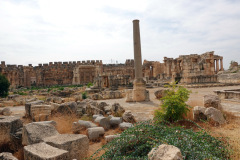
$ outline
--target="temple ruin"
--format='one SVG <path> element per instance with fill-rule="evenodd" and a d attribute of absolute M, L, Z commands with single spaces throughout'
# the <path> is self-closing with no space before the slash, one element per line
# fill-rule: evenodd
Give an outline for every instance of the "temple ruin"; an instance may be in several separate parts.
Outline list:
<path fill-rule="evenodd" d="M 28 66 L 18 65 L 6 65 L 4 60 L 1 62 L 0 69 L 0 73 L 7 77 L 11 84 L 11 88 L 38 86 L 37 87 L 60 85 L 71 85 L 93 83 L 99 87 L 116 88 L 120 86 L 131 86 L 135 77 L 134 66 L 134 60 L 127 59 L 125 63 L 121 64 L 103 64 L 101 60 L 94 60 L 66 62 L 51 62 L 44 64 L 40 64 L 37 66 L 33 66 L 30 63 Z M 150 61 L 144 60 L 142 67 L 142 77 L 148 82 L 150 80 L 168 83 L 172 81 L 177 81 L 183 84 L 212 83 L 218 82 L 217 74 L 219 71 L 223 71 L 223 57 L 215 55 L 213 51 L 201 54 L 181 55 L 177 58 L 170 58 L 164 57 L 163 63 L 156 61 Z"/>

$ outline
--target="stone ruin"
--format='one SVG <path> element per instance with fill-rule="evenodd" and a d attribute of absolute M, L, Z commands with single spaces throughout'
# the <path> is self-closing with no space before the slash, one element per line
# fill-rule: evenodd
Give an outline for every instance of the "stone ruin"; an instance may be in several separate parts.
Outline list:
<path fill-rule="evenodd" d="M 0 67 L 0 73 L 6 76 L 10 82 L 12 88 L 37 86 L 39 87 L 43 86 L 66 85 L 83 85 L 90 82 L 95 84 L 93 85 L 98 88 L 105 88 L 116 89 L 119 87 L 132 87 L 135 76 L 134 65 L 135 60 L 128 60 L 123 64 L 103 64 L 101 60 L 94 60 L 66 62 L 49 62 L 49 64 L 40 64 L 37 66 L 32 66 L 30 63 L 29 66 L 15 65 L 5 65 L 5 61 L 2 61 Z M 218 73 L 223 70 L 223 57 L 214 54 L 214 52 L 207 52 L 200 55 L 195 54 L 187 55 L 182 55 L 175 59 L 164 57 L 164 62 L 162 63 L 155 61 L 150 61 L 144 60 L 143 64 L 140 71 L 147 83 L 151 80 L 165 82 L 178 81 L 185 84 L 212 83 L 218 82 Z"/>

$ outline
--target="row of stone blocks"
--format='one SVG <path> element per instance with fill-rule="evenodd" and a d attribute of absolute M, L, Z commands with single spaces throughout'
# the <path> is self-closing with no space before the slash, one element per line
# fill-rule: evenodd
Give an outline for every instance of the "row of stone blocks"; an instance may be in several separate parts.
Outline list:
<path fill-rule="evenodd" d="M 25 160 L 60 160 L 75 159 L 79 160 L 84 158 L 86 156 L 88 149 L 89 145 L 89 141 L 86 135 L 76 134 L 59 134 L 55 128 L 54 126 L 56 122 L 52 121 L 44 121 L 42 122 L 35 122 L 28 124 L 23 127 L 23 131 L 22 140 L 23 145 L 27 145 L 24 148 L 24 154 Z"/>

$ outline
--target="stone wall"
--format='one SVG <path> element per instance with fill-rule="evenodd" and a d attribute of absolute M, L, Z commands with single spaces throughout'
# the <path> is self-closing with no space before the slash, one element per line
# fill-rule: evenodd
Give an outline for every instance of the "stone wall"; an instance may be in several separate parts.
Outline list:
<path fill-rule="evenodd" d="M 66 62 L 50 62 L 47 64 L 41 64 L 33 67 L 30 63 L 28 66 L 16 65 L 5 65 L 5 61 L 1 61 L 0 72 L 7 77 L 11 84 L 11 88 L 38 86 L 66 85 L 79 84 L 86 84 L 90 82 L 95 82 L 98 87 L 111 87 L 127 85 L 131 84 L 135 76 L 134 69 L 134 60 L 127 59 L 125 63 L 121 64 L 102 64 L 101 60 L 94 60 Z M 150 61 L 144 60 L 142 68 L 142 75 L 148 80 L 164 80 L 179 81 L 182 83 L 192 84 L 197 83 L 214 83 L 218 81 L 222 82 L 222 78 L 217 78 L 217 74 L 219 71 L 223 71 L 223 57 L 214 54 L 214 52 L 207 52 L 200 55 L 195 54 L 187 55 L 180 55 L 177 59 L 164 57 L 164 62 L 162 63 L 155 61 Z"/>

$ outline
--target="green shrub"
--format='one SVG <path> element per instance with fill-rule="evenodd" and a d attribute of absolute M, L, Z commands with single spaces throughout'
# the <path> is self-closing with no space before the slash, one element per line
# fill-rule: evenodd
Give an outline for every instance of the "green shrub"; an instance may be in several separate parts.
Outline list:
<path fill-rule="evenodd" d="M 215 138 L 211 136 L 203 130 L 195 132 L 191 129 L 185 129 L 181 127 L 171 126 L 162 123 L 158 124 L 152 121 L 147 121 L 138 123 L 133 127 L 128 129 L 121 133 L 120 137 L 115 139 L 108 143 L 103 146 L 103 147 L 93 154 L 91 158 L 98 159 L 131 159 L 135 160 L 142 159 L 147 159 L 147 155 L 151 150 L 153 148 L 158 146 L 162 144 L 167 144 L 176 146 L 180 149 L 184 159 L 189 160 L 198 160 L 209 159 L 216 160 L 229 159 L 230 152 L 228 147 L 229 147 L 227 142 L 223 141 L 225 139 L 219 138 Z M 98 153 L 103 150 L 106 152 L 102 155 L 98 157 Z"/>
<path fill-rule="evenodd" d="M 87 99 L 87 94 L 88 93 L 84 92 L 82 94 L 82 99 Z"/>
<path fill-rule="evenodd" d="M 187 115 L 187 113 L 189 110 L 190 106 L 186 104 L 186 100 L 187 101 L 189 97 L 190 91 L 185 88 L 181 86 L 177 86 L 176 84 L 170 84 L 168 87 L 169 89 L 165 91 L 166 95 L 162 98 L 161 99 L 163 103 L 159 109 L 154 111 L 154 119 L 159 122 L 164 120 L 166 121 L 173 122 L 178 120 L 183 119 L 183 115 Z"/>
<path fill-rule="evenodd" d="M 64 87 L 59 87 L 58 90 L 63 91 L 64 89 Z"/>
<path fill-rule="evenodd" d="M 4 97 L 8 96 L 8 94 L 10 83 L 6 77 L 4 75 L 0 74 L 0 97 Z"/>
<path fill-rule="evenodd" d="M 94 85 L 90 82 L 87 84 L 88 89 L 89 88 Z"/>

